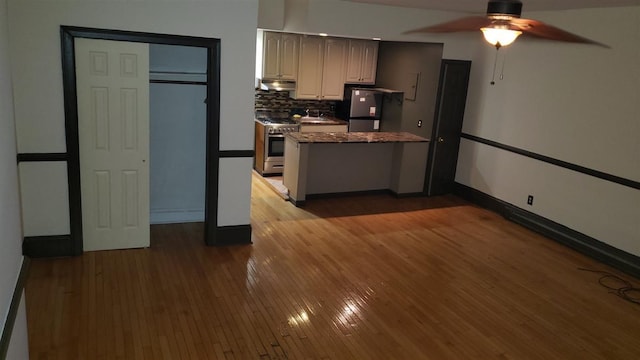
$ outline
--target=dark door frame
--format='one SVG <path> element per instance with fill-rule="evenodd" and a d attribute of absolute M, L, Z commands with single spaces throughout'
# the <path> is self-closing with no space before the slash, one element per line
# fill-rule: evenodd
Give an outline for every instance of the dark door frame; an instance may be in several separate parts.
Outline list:
<path fill-rule="evenodd" d="M 83 251 L 83 240 L 80 175 L 78 119 L 74 38 L 83 38 L 172 45 L 192 46 L 206 48 L 208 56 L 207 65 L 206 148 L 205 213 L 205 225 L 204 232 L 206 245 L 217 245 L 216 237 L 217 229 L 219 161 L 221 156 L 219 148 L 220 118 L 220 39 L 114 30 L 66 26 L 61 26 L 61 40 L 66 143 L 67 151 L 67 167 L 69 198 L 70 236 L 70 255 L 80 255 Z"/>

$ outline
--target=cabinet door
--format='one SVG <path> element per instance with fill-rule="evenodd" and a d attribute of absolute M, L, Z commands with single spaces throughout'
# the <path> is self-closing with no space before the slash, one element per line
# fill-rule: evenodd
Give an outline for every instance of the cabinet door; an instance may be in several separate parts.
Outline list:
<path fill-rule="evenodd" d="M 345 72 L 348 42 L 346 39 L 326 38 L 324 50 L 324 60 L 322 76 L 322 87 L 321 100 L 342 100 L 344 96 Z"/>
<path fill-rule="evenodd" d="M 263 78 L 268 79 L 279 79 L 280 73 L 280 46 L 282 35 L 278 33 L 264 32 L 263 53 Z"/>
<path fill-rule="evenodd" d="M 349 40 L 348 58 L 346 70 L 345 81 L 348 83 L 359 83 L 361 78 L 361 70 L 363 62 L 362 54 L 363 55 L 364 42 L 359 40 Z"/>
<path fill-rule="evenodd" d="M 374 84 L 376 79 L 377 64 L 378 52 L 378 47 L 379 43 L 376 41 L 364 41 L 362 51 L 362 62 L 360 78 L 360 82 L 364 84 Z"/>
<path fill-rule="evenodd" d="M 298 75 L 298 79 L 296 89 L 296 99 L 320 99 L 322 84 L 323 56 L 324 38 L 313 36 L 302 36 L 300 44 L 300 51 Z"/>
<path fill-rule="evenodd" d="M 290 80 L 296 80 L 298 71 L 299 52 L 300 36 L 296 34 L 282 34 L 279 51 L 280 59 L 280 71 L 281 79 Z"/>
<path fill-rule="evenodd" d="M 349 50 L 346 74 L 345 79 L 345 83 L 366 84 L 374 84 L 375 82 L 377 65 L 378 41 L 356 40 L 349 40 Z"/>

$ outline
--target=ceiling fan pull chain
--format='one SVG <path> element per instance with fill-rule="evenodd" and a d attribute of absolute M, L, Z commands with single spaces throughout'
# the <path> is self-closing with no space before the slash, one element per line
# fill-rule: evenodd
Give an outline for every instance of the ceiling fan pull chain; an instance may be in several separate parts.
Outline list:
<path fill-rule="evenodd" d="M 493 68 L 492 79 L 490 83 L 490 85 L 495 85 L 495 77 L 497 62 L 498 57 L 498 53 L 499 47 L 496 47 L 496 52 L 494 60 L 494 64 Z"/>
<path fill-rule="evenodd" d="M 502 64 L 501 71 L 499 79 L 502 80 L 504 79 L 504 68 L 506 61 L 506 53 L 503 53 L 503 60 Z"/>

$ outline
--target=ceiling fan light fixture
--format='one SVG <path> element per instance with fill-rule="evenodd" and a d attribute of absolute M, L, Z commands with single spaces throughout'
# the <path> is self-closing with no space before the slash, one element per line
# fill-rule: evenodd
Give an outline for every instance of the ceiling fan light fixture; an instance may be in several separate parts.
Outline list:
<path fill-rule="evenodd" d="M 437 24 L 404 32 L 405 34 L 418 33 L 445 33 L 468 32 L 481 30 L 487 42 L 498 48 L 509 45 L 523 33 L 530 37 L 534 37 L 554 41 L 589 44 L 610 48 L 606 45 L 593 40 L 588 39 L 534 19 L 521 18 L 522 7 L 522 1 L 516 0 L 488 0 L 486 15 L 467 16 Z"/>
<path fill-rule="evenodd" d="M 518 36 L 523 32 L 515 30 L 511 30 L 507 28 L 493 27 L 482 27 L 481 30 L 484 36 L 485 40 L 493 46 L 500 47 L 509 45 L 515 41 Z"/>

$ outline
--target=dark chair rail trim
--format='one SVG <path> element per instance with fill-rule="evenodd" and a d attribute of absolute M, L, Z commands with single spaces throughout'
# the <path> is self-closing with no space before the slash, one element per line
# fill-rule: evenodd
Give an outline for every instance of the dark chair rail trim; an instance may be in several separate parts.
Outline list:
<path fill-rule="evenodd" d="M 460 137 L 511 152 L 551 164 L 567 169 L 608 181 L 621 185 L 636 189 L 640 189 L 640 182 L 635 181 L 592 169 L 539 154 L 515 147 L 465 133 L 462 133 Z"/>
<path fill-rule="evenodd" d="M 243 158 L 254 157 L 255 155 L 255 151 L 253 150 L 221 150 L 219 153 L 219 157 L 222 158 Z"/>
<path fill-rule="evenodd" d="M 202 85 L 206 86 L 208 82 L 196 81 L 191 81 L 171 80 L 163 80 L 153 79 L 148 81 L 151 83 L 158 84 L 168 84 L 189 85 Z"/>
<path fill-rule="evenodd" d="M 65 151 L 65 153 L 21 153 L 17 154 L 17 163 L 24 162 L 41 162 L 64 161 L 68 161 L 68 155 Z"/>
<path fill-rule="evenodd" d="M 68 153 L 21 153 L 17 155 L 17 162 L 39 162 L 62 161 L 68 161 Z M 255 157 L 255 150 L 227 150 L 225 151 L 219 151 L 219 157 L 224 158 L 236 158 Z"/>

